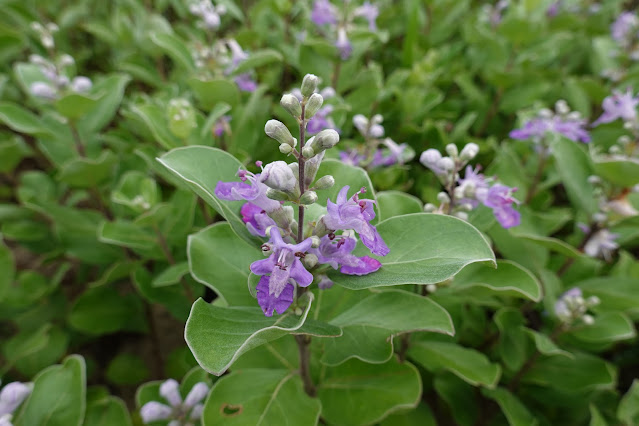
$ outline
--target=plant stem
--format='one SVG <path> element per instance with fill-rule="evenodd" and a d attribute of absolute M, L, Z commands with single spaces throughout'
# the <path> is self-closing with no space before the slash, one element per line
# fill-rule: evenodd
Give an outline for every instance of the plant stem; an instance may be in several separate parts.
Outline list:
<path fill-rule="evenodd" d="M 399 361 L 402 363 L 405 361 L 406 357 L 406 353 L 409 347 L 410 333 L 406 333 L 402 335 L 400 348 L 398 352 Z"/>
<path fill-rule="evenodd" d="M 302 153 L 305 142 L 305 129 L 306 125 L 305 116 L 305 101 L 302 101 L 301 108 L 302 108 L 299 123 L 300 148 L 299 149 L 300 154 Z M 298 156 L 299 173 L 300 199 L 304 194 L 306 189 L 305 180 L 305 160 L 302 154 Z M 298 225 L 297 242 L 300 243 L 303 239 L 304 215 L 304 211 L 305 207 L 301 204 L 299 204 L 298 211 Z"/>
<path fill-rule="evenodd" d="M 156 233 L 158 243 L 161 249 L 170 265 L 175 265 L 176 263 L 175 259 L 172 254 L 165 238 L 157 226 L 154 225 L 153 227 Z M 193 303 L 196 299 L 190 287 L 186 281 L 182 278 L 180 282 L 185 291 L 188 298 Z"/>
<path fill-rule="evenodd" d="M 311 340 L 310 336 L 304 335 L 295 335 L 295 339 L 298 345 L 300 361 L 300 374 L 304 385 L 304 389 L 307 394 L 312 397 L 316 397 L 316 388 L 312 380 L 310 373 L 310 344 Z"/>
<path fill-rule="evenodd" d="M 533 366 L 542 354 L 537 348 L 532 356 L 526 361 L 513 377 L 509 383 L 508 382 L 507 388 L 510 392 L 514 392 L 518 387 L 522 378 Z M 553 332 L 550 337 L 551 341 L 555 342 L 558 337 L 564 330 L 560 324 Z"/>
<path fill-rule="evenodd" d="M 528 205 L 536 194 L 537 190 L 537 187 L 541 181 L 548 156 L 546 153 L 542 153 L 539 159 L 537 169 L 531 185 L 528 191 L 525 199 L 524 204 Z"/>
<path fill-rule="evenodd" d="M 69 121 L 69 126 L 75 143 L 75 147 L 80 157 L 84 158 L 86 157 L 86 153 L 85 148 L 81 140 L 81 139 L 74 122 L 73 121 Z"/>

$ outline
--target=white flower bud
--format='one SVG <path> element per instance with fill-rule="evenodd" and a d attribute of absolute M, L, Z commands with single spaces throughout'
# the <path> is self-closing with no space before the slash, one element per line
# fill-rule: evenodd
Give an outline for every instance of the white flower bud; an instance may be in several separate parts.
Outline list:
<path fill-rule="evenodd" d="M 549 109 L 546 108 L 542 109 L 541 109 L 538 114 L 540 118 L 549 118 L 553 117 L 554 113 Z"/>
<path fill-rule="evenodd" d="M 432 148 L 423 152 L 420 157 L 420 162 L 425 166 L 431 168 L 436 167 L 438 162 L 442 157 L 441 153 L 437 150 Z"/>
<path fill-rule="evenodd" d="M 439 192 L 437 196 L 437 200 L 441 203 L 443 204 L 447 204 L 451 202 L 449 195 L 445 192 Z"/>
<path fill-rule="evenodd" d="M 570 109 L 566 101 L 562 99 L 557 101 L 555 105 L 555 109 L 558 114 L 564 115 L 569 113 Z"/>
<path fill-rule="evenodd" d="M 318 248 L 321 242 L 321 240 L 317 235 L 316 237 L 315 235 L 311 237 L 312 243 L 312 248 Z"/>
<path fill-rule="evenodd" d="M 292 162 L 294 163 L 289 163 L 288 166 L 291 170 L 294 175 L 297 176 L 299 175 L 299 164 L 296 162 Z"/>
<path fill-rule="evenodd" d="M 304 97 L 308 97 L 312 95 L 317 89 L 319 83 L 319 79 L 316 75 L 310 74 L 306 74 L 303 79 L 301 87 L 301 92 Z"/>
<path fill-rule="evenodd" d="M 43 82 L 35 82 L 30 86 L 30 90 L 31 94 L 35 96 L 51 100 L 56 98 L 56 92 L 54 88 L 48 84 Z"/>
<path fill-rule="evenodd" d="M 309 253 L 305 255 L 305 256 L 302 260 L 302 262 L 307 269 L 310 269 L 317 265 L 318 261 L 318 257 L 313 254 Z"/>
<path fill-rule="evenodd" d="M 430 203 L 426 203 L 428 204 L 425 204 L 424 209 L 425 212 L 430 213 L 434 212 L 437 208 L 434 204 Z"/>
<path fill-rule="evenodd" d="M 271 188 L 269 188 L 266 192 L 266 196 L 271 199 L 278 201 L 289 201 L 289 196 L 287 193 Z"/>
<path fill-rule="evenodd" d="M 306 159 L 311 158 L 316 155 L 313 149 L 310 145 L 306 145 L 302 150 L 302 153 L 303 157 L 308 158 Z"/>
<path fill-rule="evenodd" d="M 184 401 L 184 406 L 191 407 L 203 400 L 209 392 L 209 388 L 207 384 L 203 382 L 197 382 L 192 388 L 186 397 Z"/>
<path fill-rule="evenodd" d="M 456 199 L 460 199 L 464 197 L 465 189 L 464 187 L 458 186 L 454 188 L 454 194 Z"/>
<path fill-rule="evenodd" d="M 160 385 L 159 392 L 162 397 L 169 402 L 170 406 L 176 407 L 180 405 L 182 401 L 179 390 L 179 384 L 176 380 L 172 379 L 168 379 Z"/>
<path fill-rule="evenodd" d="M 284 109 L 286 109 L 292 116 L 297 118 L 301 117 L 302 111 L 300 102 L 294 95 L 290 94 L 286 94 L 282 96 L 280 103 Z"/>
<path fill-rule="evenodd" d="M 622 145 L 626 145 L 630 143 L 631 142 L 631 138 L 629 136 L 625 135 L 622 136 L 618 138 L 618 143 L 620 143 Z"/>
<path fill-rule="evenodd" d="M 595 320 L 593 316 L 588 314 L 582 316 L 582 320 L 586 325 L 590 325 L 594 324 Z"/>
<path fill-rule="evenodd" d="M 590 296 L 586 301 L 586 303 L 588 307 L 592 307 L 596 306 L 600 304 L 600 300 L 599 297 L 595 296 Z"/>
<path fill-rule="evenodd" d="M 446 145 L 445 149 L 449 156 L 453 157 L 454 158 L 458 157 L 459 153 L 457 146 L 454 144 L 451 143 Z"/>
<path fill-rule="evenodd" d="M 312 140 L 309 144 L 313 149 L 316 155 L 317 154 L 333 147 L 339 142 L 339 134 L 335 130 L 331 129 L 325 129 L 318 133 Z"/>
<path fill-rule="evenodd" d="M 307 191 L 301 196 L 300 200 L 300 204 L 307 205 L 313 204 L 318 201 L 318 196 L 316 192 L 314 191 Z"/>
<path fill-rule="evenodd" d="M 445 171 L 451 171 L 455 169 L 455 162 L 449 157 L 443 157 L 437 162 L 437 166 Z"/>
<path fill-rule="evenodd" d="M 145 404 L 140 410 L 140 416 L 142 417 L 143 423 L 149 423 L 161 420 L 165 420 L 169 418 L 172 413 L 172 409 L 168 406 L 160 403 L 156 401 L 150 401 Z"/>
<path fill-rule="evenodd" d="M 305 109 L 305 119 L 309 119 L 313 117 L 321 107 L 323 103 L 323 97 L 319 94 L 315 93 L 310 96 L 307 102 Z"/>
<path fill-rule="evenodd" d="M 468 220 L 468 215 L 466 212 L 462 211 L 458 211 L 454 213 L 454 216 L 458 217 L 458 218 L 463 220 L 466 221 Z"/>
<path fill-rule="evenodd" d="M 292 135 L 287 127 L 281 122 L 277 120 L 268 120 L 265 125 L 264 132 L 265 130 L 266 135 L 273 139 L 277 140 L 281 144 L 287 144 L 292 148 L 296 146 L 297 141 Z"/>
<path fill-rule="evenodd" d="M 334 177 L 330 175 L 326 175 L 317 180 L 314 186 L 315 189 L 320 190 L 328 189 L 334 186 L 335 182 L 335 181 Z"/>
<path fill-rule="evenodd" d="M 266 166 L 260 175 L 260 180 L 270 188 L 280 191 L 286 192 L 290 192 L 294 190 L 297 183 L 296 177 L 285 161 L 276 161 L 266 165 Z"/>
<path fill-rule="evenodd" d="M 573 111 L 569 113 L 566 118 L 569 120 L 576 121 L 581 119 L 581 113 L 578 111 Z"/>
<path fill-rule="evenodd" d="M 426 287 L 428 293 L 433 293 L 437 290 L 437 286 L 434 284 L 428 284 Z"/>
<path fill-rule="evenodd" d="M 289 144 L 283 143 L 279 145 L 279 151 L 284 154 L 288 154 L 292 152 L 293 149 Z"/>
<path fill-rule="evenodd" d="M 59 61 L 59 63 L 61 67 L 65 67 L 73 65 L 75 62 L 73 57 L 67 54 L 63 54 L 65 55 L 62 55 Z"/>
<path fill-rule="evenodd" d="M 465 145 L 460 154 L 460 159 L 465 162 L 469 161 L 476 157 L 479 152 L 479 147 L 477 144 L 473 143 L 467 143 L 469 144 Z"/>
<path fill-rule="evenodd" d="M 83 76 L 79 76 L 74 78 L 71 84 L 71 89 L 74 91 L 79 93 L 86 92 L 90 90 L 92 86 L 92 81 L 87 77 Z"/>

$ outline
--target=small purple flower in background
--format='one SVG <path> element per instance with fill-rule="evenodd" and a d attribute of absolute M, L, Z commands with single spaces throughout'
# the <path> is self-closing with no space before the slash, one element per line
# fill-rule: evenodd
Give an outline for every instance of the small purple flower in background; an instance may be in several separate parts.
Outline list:
<path fill-rule="evenodd" d="M 160 395 L 167 401 L 169 405 L 156 401 L 150 401 L 143 405 L 140 410 L 140 415 L 144 424 L 165 420 L 172 420 L 168 425 L 195 425 L 200 418 L 204 407 L 201 401 L 206 397 L 209 392 L 209 386 L 203 382 L 196 383 L 182 402 L 182 400 L 179 389 L 179 383 L 173 379 L 169 379 L 162 383 L 159 390 Z"/>
<path fill-rule="evenodd" d="M 600 124 L 607 123 L 620 119 L 626 122 L 635 122 L 637 119 L 637 113 L 636 108 L 639 103 L 639 96 L 633 96 L 632 90 L 630 88 L 624 93 L 613 91 L 613 94 L 605 98 L 602 104 L 604 112 L 596 121 L 592 123 L 592 126 L 596 126 Z"/>
<path fill-rule="evenodd" d="M 623 12 L 616 19 L 611 26 L 611 37 L 623 47 L 627 47 L 630 43 L 631 38 L 637 36 L 633 34 L 639 26 L 639 19 L 635 13 L 629 12 Z"/>
<path fill-rule="evenodd" d="M 338 194 L 336 204 L 327 199 L 327 208 L 328 214 L 324 216 L 322 220 L 328 229 L 335 230 L 348 230 L 353 229 L 358 233 L 364 245 L 374 254 L 381 256 L 387 255 L 390 251 L 374 226 L 369 223 L 375 218 L 374 205 L 376 201 L 365 199 L 359 200 L 359 195 L 366 190 L 363 188 L 351 197 L 347 197 L 349 186 L 344 186 Z"/>
<path fill-rule="evenodd" d="M 273 252 L 267 259 L 255 261 L 251 264 L 250 269 L 255 275 L 268 276 L 268 282 L 258 289 L 258 301 L 266 316 L 272 316 L 274 310 L 281 314 L 289 307 L 292 302 L 293 286 L 292 281 L 303 287 L 309 286 L 313 280 L 313 275 L 305 269 L 300 259 L 311 247 L 313 239 L 309 238 L 298 244 L 289 244 L 283 241 L 279 228 L 273 227 L 270 232 L 270 241 L 263 246 Z"/>
<path fill-rule="evenodd" d="M 217 137 L 221 137 L 224 133 L 228 133 L 230 129 L 228 124 L 231 120 L 231 116 L 226 115 L 217 120 L 213 130 L 213 134 Z"/>
<path fill-rule="evenodd" d="M 585 128 L 586 122 L 576 110 L 571 112 L 565 101 L 561 100 L 556 103 L 556 113 L 546 109 L 540 111 L 537 117 L 526 122 L 522 128 L 512 130 L 509 135 L 512 139 L 523 140 L 531 139 L 536 143 L 542 143 L 547 133 L 558 133 L 571 140 L 577 142 L 589 143 L 591 139 L 590 135 Z"/>
<path fill-rule="evenodd" d="M 501 23 L 502 19 L 503 12 L 509 5 L 509 0 L 499 0 L 494 6 L 491 5 L 487 5 L 488 19 L 491 25 L 495 27 Z"/>
<path fill-rule="evenodd" d="M 384 136 L 384 128 L 380 125 L 383 121 L 383 117 L 379 114 L 374 115 L 370 120 L 361 114 L 358 114 L 353 117 L 353 124 L 359 131 L 365 139 L 374 138 L 380 138 Z"/>
<path fill-rule="evenodd" d="M 519 201 L 511 196 L 516 189 L 499 184 L 495 184 L 486 193 L 485 197 L 480 200 L 484 205 L 492 209 L 495 216 L 500 225 L 505 229 L 519 225 L 521 220 L 520 213 L 511 206 Z"/>
<path fill-rule="evenodd" d="M 349 40 L 345 29 L 342 27 L 338 29 L 337 39 L 334 45 L 338 48 L 340 55 L 341 60 L 347 60 L 351 56 L 352 52 L 352 45 Z"/>
<path fill-rule="evenodd" d="M 337 270 L 341 268 L 340 272 L 349 275 L 365 275 L 376 271 L 381 267 L 381 263 L 377 260 L 367 256 L 360 258 L 350 253 L 355 249 L 357 242 L 356 238 L 344 235 L 331 237 L 330 234 L 322 237 L 318 249 L 311 249 L 310 253 L 315 254 L 318 258 L 318 263 L 330 265 L 332 268 Z"/>
<path fill-rule="evenodd" d="M 333 106 L 329 104 L 324 104 L 309 121 L 307 127 L 307 133 L 312 135 L 326 129 L 333 129 L 339 132 L 339 130 L 335 124 L 334 120 L 330 116 L 334 110 Z M 319 92 L 324 100 L 334 97 L 336 94 L 334 89 L 330 87 L 326 87 Z M 294 89 L 290 92 L 301 102 L 303 98 L 300 89 Z"/>
<path fill-rule="evenodd" d="M 320 26 L 329 24 L 334 25 L 337 23 L 337 8 L 328 0 L 315 0 L 313 4 L 313 8 L 311 14 L 311 19 L 316 25 Z"/>
<path fill-rule="evenodd" d="M 341 161 L 345 164 L 353 166 L 358 166 L 366 160 L 366 155 L 360 154 L 357 150 L 350 149 L 339 152 L 339 157 Z"/>
<path fill-rule="evenodd" d="M 548 17 L 556 17 L 559 12 L 561 8 L 562 4 L 562 0 L 556 0 L 547 8 L 546 13 Z"/>
<path fill-rule="evenodd" d="M 235 83 L 237 84 L 240 90 L 247 92 L 254 92 L 257 88 L 257 83 L 251 77 L 249 73 L 244 73 L 239 75 L 234 78 Z"/>
<path fill-rule="evenodd" d="M 362 6 L 355 9 L 354 14 L 355 17 L 363 17 L 368 21 L 369 29 L 372 32 L 377 31 L 376 20 L 379 15 L 379 9 L 368 1 L 365 1 Z"/>
<path fill-rule="evenodd" d="M 226 14 L 226 7 L 222 5 L 214 6 L 210 0 L 200 0 L 189 6 L 189 9 L 192 14 L 201 18 L 201 22 L 199 24 L 207 30 L 217 30 L 221 23 L 221 15 Z"/>
<path fill-rule="evenodd" d="M 13 414 L 27 397 L 30 395 L 33 386 L 31 383 L 11 382 L 4 386 L 4 387 L 0 392 L 0 426 L 3 425 L 12 426 L 11 419 Z"/>
<path fill-rule="evenodd" d="M 226 68 L 225 72 L 227 75 L 232 73 L 237 67 L 241 63 L 249 58 L 249 54 L 244 51 L 237 41 L 233 39 L 228 39 L 226 44 L 231 52 L 230 65 Z M 235 76 L 234 81 L 242 91 L 251 92 L 255 91 L 257 88 L 257 83 L 252 79 L 251 74 L 247 72 Z"/>
<path fill-rule="evenodd" d="M 619 247 L 615 240 L 619 237 L 619 234 L 612 233 L 606 229 L 601 229 L 594 234 L 588 241 L 584 247 L 584 253 L 593 258 L 602 258 L 609 262 L 612 260 L 612 255 Z"/>

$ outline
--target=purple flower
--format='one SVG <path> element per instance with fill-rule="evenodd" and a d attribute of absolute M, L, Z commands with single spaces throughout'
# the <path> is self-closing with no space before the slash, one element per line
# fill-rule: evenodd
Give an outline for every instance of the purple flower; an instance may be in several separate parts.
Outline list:
<path fill-rule="evenodd" d="M 628 37 L 632 32 L 639 24 L 639 20 L 635 14 L 631 12 L 623 12 L 616 19 L 611 26 L 611 35 L 614 40 L 624 45 L 628 44 Z"/>
<path fill-rule="evenodd" d="M 313 5 L 313 9 L 311 13 L 311 19 L 316 25 L 320 26 L 324 25 L 329 24 L 333 25 L 337 23 L 337 8 L 328 0 L 315 0 Z"/>
<path fill-rule="evenodd" d="M 279 229 L 274 227 L 271 231 L 271 235 L 268 245 L 273 253 L 266 259 L 255 261 L 250 266 L 251 271 L 257 275 L 268 275 L 268 289 L 261 285 L 263 295 L 258 297 L 258 302 L 267 316 L 272 316 L 273 310 L 278 307 L 279 301 L 283 302 L 288 300 L 291 289 L 291 280 L 304 288 L 313 282 L 313 275 L 307 271 L 302 264 L 299 257 L 309 250 L 312 244 L 311 237 L 298 244 L 289 244 L 284 242 Z M 276 311 L 281 314 L 280 309 Z M 286 306 L 290 305 L 290 301 Z"/>
<path fill-rule="evenodd" d="M 326 234 L 321 240 L 319 247 L 310 251 L 317 256 L 319 264 L 327 264 L 337 270 L 341 267 L 340 272 L 349 275 L 365 275 L 376 271 L 381 267 L 381 263 L 377 260 L 367 256 L 361 257 L 357 257 L 351 253 L 356 248 L 357 241 L 355 237 L 342 236 L 332 237 Z"/>
<path fill-rule="evenodd" d="M 535 118 L 525 123 L 525 124 L 522 128 L 513 130 L 508 135 L 513 139 L 522 140 L 542 138 L 545 136 L 546 132 L 551 131 L 551 123 L 549 119 L 545 118 Z"/>
<path fill-rule="evenodd" d="M 328 117 L 333 111 L 333 105 L 327 105 L 318 110 L 317 112 L 308 123 L 307 128 L 307 132 L 310 134 L 314 134 L 319 132 L 325 129 L 336 129 L 335 123 L 332 118 Z"/>
<path fill-rule="evenodd" d="M 328 276 L 322 274 L 317 277 L 318 279 L 318 288 L 321 290 L 325 290 L 331 288 L 334 284 L 334 282 L 328 278 Z"/>
<path fill-rule="evenodd" d="M 372 5 L 369 1 L 365 1 L 362 6 L 355 9 L 354 14 L 355 17 L 362 17 L 368 20 L 369 28 L 370 31 L 376 31 L 377 29 L 376 24 L 376 20 L 379 15 L 379 11 L 376 5 Z"/>
<path fill-rule="evenodd" d="M 203 404 L 199 404 L 201 400 L 205 398 L 209 391 L 209 386 L 203 382 L 198 382 L 193 386 L 183 402 L 180 394 L 179 383 L 173 379 L 168 379 L 161 384 L 159 390 L 160 395 L 170 404 L 168 405 L 155 401 L 151 401 L 144 404 L 140 410 L 140 414 L 145 424 L 157 421 L 173 419 L 168 425 L 178 424 L 176 419 L 190 413 L 190 419 L 197 419 L 201 416 Z"/>
<path fill-rule="evenodd" d="M 380 138 L 384 136 L 384 129 L 381 124 L 383 121 L 383 117 L 379 114 L 374 115 L 370 120 L 361 114 L 358 114 L 353 117 L 353 124 L 360 132 L 365 138 Z"/>
<path fill-rule="evenodd" d="M 527 122 L 522 128 L 513 130 L 508 134 L 511 138 L 519 140 L 533 139 L 538 140 L 544 137 L 547 132 L 554 132 L 559 133 L 571 140 L 578 142 L 588 143 L 591 139 L 589 133 L 584 129 L 585 121 L 580 119 L 563 119 L 557 115 L 553 117 L 541 117 L 535 118 Z"/>
<path fill-rule="evenodd" d="M 218 182 L 215 189 L 215 195 L 222 200 L 233 201 L 246 200 L 257 206 L 268 213 L 281 208 L 280 202 L 271 199 L 266 196 L 268 188 L 260 179 L 260 174 L 256 175 L 250 172 L 241 169 L 238 174 L 243 182 Z M 247 180 L 251 184 L 245 183 Z"/>
<path fill-rule="evenodd" d="M 371 167 L 382 166 L 390 166 L 396 164 L 404 164 L 408 156 L 412 159 L 413 152 L 406 143 L 400 144 L 395 143 L 392 139 L 386 138 L 383 142 L 388 149 L 386 150 L 378 149 L 374 154 L 371 163 Z"/>
<path fill-rule="evenodd" d="M 465 203 L 469 204 L 474 208 L 478 206 L 479 202 L 478 200 L 485 200 L 487 196 L 489 188 L 489 184 L 486 178 L 480 171 L 480 166 L 478 166 L 474 169 L 469 165 L 466 167 L 463 179 L 458 179 L 459 187 L 461 188 L 460 192 L 467 195 L 472 194 L 475 196 L 471 198 L 463 198 L 458 201 L 463 204 Z"/>
<path fill-rule="evenodd" d="M 547 8 L 546 13 L 548 17 L 555 17 L 559 12 L 562 4 L 562 0 L 556 0 Z"/>
<path fill-rule="evenodd" d="M 584 128 L 586 122 L 583 120 L 563 120 L 555 116 L 554 125 L 554 131 L 561 134 L 567 138 L 575 142 L 589 143 L 591 140 L 589 133 Z"/>
<path fill-rule="evenodd" d="M 520 213 L 512 207 L 512 204 L 519 202 L 511 195 L 516 189 L 499 184 L 495 184 L 486 193 L 485 197 L 480 198 L 483 204 L 492 209 L 497 220 L 503 228 L 509 228 L 519 225 L 521 220 Z"/>
<path fill-rule="evenodd" d="M 229 39 L 227 42 L 227 45 L 231 51 L 231 55 L 232 67 L 233 69 L 239 65 L 242 62 L 247 59 L 248 59 L 249 55 L 244 51 L 237 41 L 233 39 Z"/>
<path fill-rule="evenodd" d="M 605 98 L 602 104 L 604 111 L 602 115 L 594 122 L 593 121 L 592 126 L 596 126 L 603 123 L 608 123 L 616 120 L 620 118 L 627 122 L 636 120 L 637 116 L 636 108 L 639 103 L 639 96 L 633 98 L 632 90 L 628 89 L 624 94 L 614 90 L 612 95 Z"/>
<path fill-rule="evenodd" d="M 251 203 L 247 203 L 242 206 L 240 212 L 243 220 L 246 224 L 248 229 L 251 234 L 256 236 L 265 237 L 267 228 L 270 226 L 276 225 L 275 221 L 267 215 L 266 211 L 265 211 L 256 205 Z"/>
<path fill-rule="evenodd" d="M 619 244 L 616 241 L 620 234 L 611 233 L 608 229 L 603 229 L 596 232 L 588 241 L 584 247 L 584 253 L 591 257 L 597 258 L 602 257 L 607 261 L 611 261 L 614 251 L 619 248 Z"/>
<path fill-rule="evenodd" d="M 335 45 L 338 49 L 340 53 L 341 60 L 347 60 L 352 53 L 352 46 L 349 40 L 345 29 L 341 27 L 338 30 L 337 40 Z"/>
<path fill-rule="evenodd" d="M 213 132 L 216 137 L 220 137 L 226 132 L 228 128 L 228 124 L 231 120 L 231 116 L 226 115 L 217 120 Z"/>
<path fill-rule="evenodd" d="M 562 294 L 555 304 L 554 310 L 557 317 L 562 318 L 568 318 L 572 316 L 572 311 L 568 305 L 574 305 L 575 301 L 582 298 L 582 292 L 580 288 L 576 287 L 569 290 Z"/>
<path fill-rule="evenodd" d="M 355 166 L 359 166 L 362 162 L 366 160 L 366 157 L 362 154 L 361 154 L 356 150 L 351 149 L 344 151 L 340 151 L 339 154 L 340 160 L 344 163 L 348 165 Z"/>
<path fill-rule="evenodd" d="M 18 382 L 10 382 L 0 392 L 0 417 L 1 417 L 7 414 L 12 414 L 28 396 L 31 392 L 32 386 L 29 384 Z"/>
<path fill-rule="evenodd" d="M 284 289 L 278 297 L 273 293 L 270 292 L 269 285 L 270 276 L 263 275 L 260 279 L 256 288 L 257 292 L 257 300 L 265 315 L 271 317 L 274 311 L 279 314 L 283 314 L 293 302 L 294 294 L 294 285 L 287 283 Z"/>
<path fill-rule="evenodd" d="M 348 199 L 347 197 L 349 186 L 344 186 L 340 191 L 337 197 L 336 204 L 327 199 L 327 208 L 328 214 L 323 217 L 324 223 L 328 229 L 335 230 L 348 230 L 353 229 L 358 233 L 364 245 L 371 250 L 372 253 L 383 257 L 389 253 L 389 249 L 375 228 L 370 222 L 375 218 L 375 212 L 373 206 L 376 201 L 370 200 L 359 200 L 359 194 L 365 191 L 365 187 Z"/>
<path fill-rule="evenodd" d="M 242 73 L 244 74 L 237 75 L 234 79 L 235 83 L 236 83 L 240 90 L 247 92 L 254 92 L 257 88 L 257 83 L 251 77 L 250 73 Z"/>

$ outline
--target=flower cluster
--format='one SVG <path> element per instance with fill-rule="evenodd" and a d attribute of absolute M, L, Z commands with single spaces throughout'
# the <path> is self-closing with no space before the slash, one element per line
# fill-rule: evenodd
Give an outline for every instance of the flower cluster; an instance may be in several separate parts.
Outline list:
<path fill-rule="evenodd" d="M 145 424 L 163 420 L 170 420 L 168 426 L 193 426 L 198 423 L 204 409 L 204 405 L 201 401 L 206 397 L 209 392 L 209 386 L 203 382 L 199 382 L 195 384 L 183 401 L 180 394 L 179 383 L 173 379 L 168 379 L 160 385 L 159 392 L 168 404 L 156 401 L 152 401 L 148 402 L 141 407 L 140 412 L 142 419 Z"/>
<path fill-rule="evenodd" d="M 605 98 L 602 104 L 603 112 L 601 116 L 591 125 L 596 126 L 601 124 L 608 123 L 621 119 L 624 123 L 624 127 L 630 130 L 639 131 L 639 122 L 637 114 L 637 105 L 639 105 L 639 95 L 633 95 L 633 91 L 629 88 L 625 92 L 613 91 L 612 95 Z"/>
<path fill-rule="evenodd" d="M 221 15 L 226 14 L 226 7 L 223 5 L 214 6 L 210 0 L 200 0 L 189 6 L 189 9 L 192 14 L 200 18 L 198 25 L 208 30 L 217 30 L 221 23 Z"/>
<path fill-rule="evenodd" d="M 92 86 L 92 80 L 85 76 L 76 76 L 71 79 L 72 69 L 75 62 L 71 56 L 66 54 L 62 55 L 53 62 L 39 55 L 34 54 L 29 57 L 30 62 L 38 67 L 45 80 L 32 83 L 29 89 L 32 95 L 47 100 L 53 100 L 57 99 L 68 92 L 83 93 L 88 92 Z"/>
<path fill-rule="evenodd" d="M 584 300 L 581 288 L 575 287 L 565 292 L 557 301 L 554 308 L 555 314 L 560 320 L 564 324 L 569 326 L 578 321 L 582 321 L 586 325 L 590 325 L 594 323 L 594 317 L 590 314 L 588 314 L 589 309 L 599 304 L 601 302 L 595 295 Z"/>
<path fill-rule="evenodd" d="M 520 225 L 520 213 L 512 206 L 519 202 L 511 195 L 517 190 L 495 182 L 493 178 L 488 178 L 479 172 L 479 166 L 474 169 L 467 163 L 478 155 L 479 148 L 475 143 L 468 143 L 460 153 L 454 143 L 446 146 L 447 156 L 443 156 L 438 150 L 430 149 L 423 152 L 420 157 L 420 162 L 436 175 L 446 190 L 438 194 L 439 207 L 429 203 L 425 205 L 425 210 L 429 212 L 454 215 L 465 220 L 469 217 L 467 212 L 477 207 L 480 203 L 492 209 L 494 215 L 502 227 L 508 228 Z M 465 168 L 464 177 L 460 177 L 460 171 Z"/>
<path fill-rule="evenodd" d="M 555 112 L 548 109 L 542 109 L 536 117 L 526 122 L 522 128 L 516 129 L 510 132 L 509 136 L 514 139 L 521 140 L 532 140 L 538 145 L 544 145 L 544 141 L 547 133 L 558 133 L 571 140 L 577 142 L 589 143 L 591 139 L 590 135 L 585 128 L 586 122 L 578 111 L 571 111 L 567 104 L 564 100 L 559 100 L 555 105 Z"/>
<path fill-rule="evenodd" d="M 328 0 L 315 0 L 311 14 L 311 20 L 322 30 L 326 27 L 330 28 L 336 33 L 334 45 L 338 48 L 342 60 L 346 60 L 352 55 L 352 45 L 348 37 L 348 33 L 353 27 L 356 18 L 364 18 L 368 23 L 368 27 L 369 31 L 377 31 L 376 20 L 379 14 L 378 8 L 367 0 L 360 6 L 350 10 L 347 2 L 342 9 L 339 9 Z"/>
<path fill-rule="evenodd" d="M 358 114 L 353 117 L 353 123 L 365 140 L 364 149 L 356 149 L 352 148 L 340 152 L 340 159 L 347 164 L 364 167 L 370 169 L 377 167 L 389 166 L 397 164 L 402 165 L 412 160 L 415 154 L 412 148 L 406 143 L 398 144 L 388 137 L 384 138 L 385 132 L 384 128 L 381 124 L 384 118 L 378 114 L 369 119 L 362 114 Z"/>
<path fill-rule="evenodd" d="M 326 273 L 331 268 L 350 275 L 365 275 L 381 268 L 380 261 L 367 256 L 359 257 L 352 254 L 357 242 L 356 234 L 373 255 L 384 256 L 389 253 L 389 249 L 371 222 L 375 217 L 374 200 L 361 198 L 364 188 L 349 197 L 349 186 L 343 186 L 334 202 L 327 198 L 325 214 L 314 221 L 304 222 L 305 207 L 318 202 L 317 191 L 331 188 L 336 180 L 330 175 L 317 178 L 317 173 L 326 150 L 335 146 L 339 140 L 339 134 L 334 129 L 324 129 L 305 142 L 305 131 L 311 120 L 322 107 L 324 97 L 316 92 L 318 79 L 315 75 L 306 75 L 300 89 L 301 101 L 294 94 L 285 94 L 280 103 L 300 124 L 299 152 L 298 141 L 284 124 L 276 120 L 269 120 L 265 126 L 265 134 L 279 143 L 279 151 L 298 160 L 288 164 L 284 161 L 275 161 L 264 166 L 259 160 L 256 165 L 261 168 L 260 174 L 241 169 L 238 173 L 241 182 L 218 182 L 215 191 L 217 197 L 224 200 L 245 200 L 240 212 L 250 234 L 270 238 L 261 247 L 267 258 L 253 262 L 250 267 L 252 272 L 261 277 L 256 287 L 258 303 L 266 316 L 284 313 L 314 280 L 322 290 L 333 285 Z M 285 203 L 291 203 L 298 208 L 297 217 L 292 206 Z"/>
<path fill-rule="evenodd" d="M 32 390 L 33 385 L 29 383 L 13 382 L 7 384 L 0 392 L 0 426 L 12 426 L 11 420 L 13 414 L 24 400 L 28 397 Z"/>
<path fill-rule="evenodd" d="M 194 62 L 199 71 L 206 77 L 215 77 L 231 75 L 242 62 L 249 58 L 249 54 L 243 50 L 237 41 L 233 39 L 224 39 L 216 41 L 211 47 L 196 45 L 193 51 Z M 252 92 L 257 89 L 257 84 L 254 80 L 251 72 L 246 72 L 234 76 L 234 80 L 238 87 L 243 91 Z"/>

